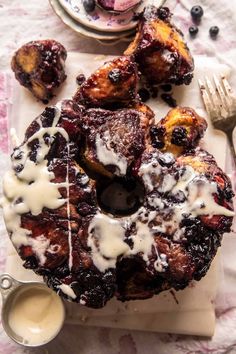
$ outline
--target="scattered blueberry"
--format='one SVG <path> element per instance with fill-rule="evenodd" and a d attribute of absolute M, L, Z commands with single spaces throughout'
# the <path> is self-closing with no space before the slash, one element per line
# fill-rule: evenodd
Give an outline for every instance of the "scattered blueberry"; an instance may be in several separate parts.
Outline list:
<path fill-rule="evenodd" d="M 193 26 L 189 27 L 189 34 L 193 37 L 197 35 L 198 31 L 198 27 L 196 26 Z"/>
<path fill-rule="evenodd" d="M 160 87 L 162 90 L 162 91 L 166 92 L 170 92 L 172 90 L 172 86 L 169 84 L 163 84 L 165 85 L 161 85 Z"/>
<path fill-rule="evenodd" d="M 177 107 L 177 103 L 175 99 L 171 96 L 171 94 L 164 93 L 162 94 L 161 95 L 162 100 L 166 103 L 171 107 L 173 108 Z"/>
<path fill-rule="evenodd" d="M 78 85 L 81 85 L 86 79 L 84 74 L 80 74 L 76 77 L 76 81 Z"/>
<path fill-rule="evenodd" d="M 158 88 L 156 86 L 152 86 L 150 89 L 150 91 L 152 98 L 157 98 L 158 96 Z"/>
<path fill-rule="evenodd" d="M 85 11 L 89 13 L 89 12 L 93 12 L 95 10 L 95 6 L 96 6 L 95 0 L 83 0 L 83 4 Z"/>
<path fill-rule="evenodd" d="M 144 88 L 141 88 L 138 92 L 139 95 L 143 103 L 144 102 L 145 102 L 149 100 L 150 98 L 150 94 L 148 90 Z"/>
<path fill-rule="evenodd" d="M 209 30 L 209 31 L 211 38 L 216 38 L 219 32 L 219 27 L 217 26 L 212 26 Z"/>
<path fill-rule="evenodd" d="M 191 15 L 193 19 L 194 20 L 195 20 L 199 21 L 202 17 L 204 13 L 203 8 L 201 6 L 197 5 L 195 7 L 194 5 L 191 9 Z"/>

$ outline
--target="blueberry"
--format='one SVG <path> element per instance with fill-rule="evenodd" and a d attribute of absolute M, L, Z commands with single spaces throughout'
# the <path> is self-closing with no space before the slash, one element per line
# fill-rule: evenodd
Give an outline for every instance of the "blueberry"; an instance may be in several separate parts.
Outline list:
<path fill-rule="evenodd" d="M 158 160 L 161 166 L 165 166 L 169 167 L 175 163 L 175 159 L 173 155 L 170 153 L 164 153 L 166 154 L 161 154 L 158 158 Z"/>
<path fill-rule="evenodd" d="M 196 36 L 196 35 L 198 32 L 198 27 L 196 26 L 192 26 L 190 27 L 189 28 L 189 33 L 192 37 Z"/>
<path fill-rule="evenodd" d="M 122 77 L 122 73 L 120 69 L 114 68 L 116 69 L 111 70 L 108 74 L 108 77 L 110 81 L 114 84 L 118 84 L 121 81 Z"/>
<path fill-rule="evenodd" d="M 148 90 L 144 88 L 141 88 L 138 92 L 139 95 L 143 103 L 144 102 L 145 102 L 149 100 L 150 96 L 150 94 Z"/>
<path fill-rule="evenodd" d="M 204 13 L 203 8 L 201 6 L 197 5 L 198 6 L 193 6 L 191 10 L 191 15 L 194 20 L 200 20 Z"/>
<path fill-rule="evenodd" d="M 76 81 L 78 85 L 82 85 L 83 83 L 86 79 L 84 74 L 80 74 L 76 77 Z"/>
<path fill-rule="evenodd" d="M 217 26 L 212 26 L 209 30 L 209 31 L 211 38 L 216 38 L 219 32 L 219 27 Z"/>
<path fill-rule="evenodd" d="M 165 84 L 160 86 L 161 90 L 165 92 L 169 92 L 172 91 L 172 86 L 169 84 Z"/>
<path fill-rule="evenodd" d="M 173 108 L 177 107 L 177 103 L 175 99 L 173 98 L 171 94 L 163 93 L 161 96 L 162 100 L 166 103 L 171 107 Z"/>
<path fill-rule="evenodd" d="M 93 12 L 95 10 L 95 6 L 96 6 L 95 0 L 83 0 L 83 4 L 85 11 L 89 13 L 89 12 Z"/>

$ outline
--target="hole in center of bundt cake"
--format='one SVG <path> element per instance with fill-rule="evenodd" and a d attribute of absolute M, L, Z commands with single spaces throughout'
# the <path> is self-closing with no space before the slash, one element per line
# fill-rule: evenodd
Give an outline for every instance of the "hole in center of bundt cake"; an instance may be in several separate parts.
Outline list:
<path fill-rule="evenodd" d="M 116 177 L 111 181 L 105 181 L 98 183 L 97 188 L 97 195 L 98 203 L 101 209 L 106 212 L 114 215 L 121 216 L 129 215 L 135 212 L 142 205 L 144 197 L 144 187 L 140 181 L 134 178 L 120 177 Z"/>

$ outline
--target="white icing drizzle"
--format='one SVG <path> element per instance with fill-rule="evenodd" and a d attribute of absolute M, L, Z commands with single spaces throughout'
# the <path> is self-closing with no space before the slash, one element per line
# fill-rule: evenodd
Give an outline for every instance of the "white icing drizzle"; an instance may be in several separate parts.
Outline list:
<path fill-rule="evenodd" d="M 130 238 L 133 242 L 133 248 L 128 251 L 125 255 L 126 256 L 130 255 L 134 255 L 138 253 L 142 253 L 142 256 L 145 261 L 148 262 L 148 256 L 150 255 L 154 241 L 153 237 L 147 224 L 137 221 L 136 224 L 136 234 L 131 235 Z"/>
<path fill-rule="evenodd" d="M 31 246 L 33 251 L 37 256 L 41 265 L 45 264 L 46 260 L 45 253 L 48 249 L 50 242 L 51 241 L 44 236 L 45 235 L 41 235 L 35 238 L 29 238 L 29 243 Z"/>
<path fill-rule="evenodd" d="M 159 253 L 156 247 L 155 246 L 156 256 L 157 254 L 157 259 L 154 263 L 154 267 L 156 270 L 156 271 L 160 272 L 164 272 L 165 270 L 168 266 L 167 259 L 166 255 L 162 253 L 160 255 Z"/>
<path fill-rule="evenodd" d="M 67 146 L 67 168 L 66 181 L 67 199 L 67 210 L 68 228 L 68 236 L 69 254 L 69 261 L 68 266 L 69 264 L 69 269 L 71 270 L 73 264 L 73 260 L 72 251 L 73 251 L 72 246 L 72 237 L 71 226 L 71 222 L 70 217 L 71 219 L 70 206 L 70 191 L 69 172 L 69 156 L 70 152 L 69 143 Z"/>
<path fill-rule="evenodd" d="M 115 152 L 110 143 L 111 139 L 110 135 L 108 131 L 105 131 L 103 137 L 101 137 L 98 133 L 96 136 L 96 149 L 97 157 L 100 162 L 106 166 L 109 165 L 113 165 L 118 167 L 120 173 L 118 174 L 122 175 L 125 175 L 127 170 L 127 161 L 125 157 L 120 155 L 120 154 Z"/>
<path fill-rule="evenodd" d="M 172 193 L 176 193 L 179 191 L 185 192 L 187 187 L 192 180 L 196 177 L 196 173 L 192 167 L 190 166 L 186 166 L 185 171 L 183 175 L 179 180 L 176 184 L 175 182 L 175 186 L 172 190 Z M 172 188 L 168 189 L 171 190 L 171 189 Z"/>
<path fill-rule="evenodd" d="M 173 188 L 176 184 L 176 180 L 175 180 L 174 176 L 167 174 L 164 178 L 162 183 L 160 187 L 159 189 L 158 187 L 158 191 L 162 193 L 164 193 L 168 192 L 173 189 Z"/>
<path fill-rule="evenodd" d="M 42 266 L 46 260 L 45 253 L 48 249 L 52 253 L 49 242 L 43 235 L 33 238 L 30 231 L 21 227 L 21 215 L 29 212 L 33 215 L 39 215 L 42 211 L 44 207 L 51 209 L 56 209 L 63 205 L 66 201 L 60 195 L 59 188 L 66 185 L 62 183 L 58 184 L 51 182 L 55 177 L 53 172 L 48 171 L 47 162 L 44 158 L 48 153 L 55 134 L 59 133 L 68 141 L 68 135 L 64 129 L 56 126 L 60 117 L 60 111 L 56 108 L 56 112 L 52 127 L 43 128 L 40 124 L 40 129 L 28 139 L 28 141 L 14 151 L 12 161 L 13 169 L 22 164 L 22 170 L 16 174 L 13 170 L 6 173 L 3 180 L 3 189 L 4 195 L 2 203 L 4 220 L 8 231 L 11 236 L 11 240 L 17 249 L 23 246 L 30 245 L 38 258 Z M 38 143 L 38 148 L 36 158 L 36 162 L 31 161 L 29 157 L 30 151 L 28 144 L 37 138 Z M 44 139 L 45 134 L 47 134 L 46 142 Z"/>
<path fill-rule="evenodd" d="M 99 270 L 103 272 L 109 268 L 114 268 L 116 264 L 117 257 L 124 254 L 129 250 L 129 246 L 124 242 L 125 230 L 120 220 L 114 220 L 110 217 L 104 214 L 97 213 L 94 217 L 90 223 L 88 231 L 88 235 L 89 235 L 87 243 L 90 248 L 91 248 L 93 261 L 95 265 Z"/>
<path fill-rule="evenodd" d="M 141 165 L 139 172 L 140 177 L 142 177 L 144 184 L 148 192 L 151 192 L 157 184 L 158 183 L 161 170 L 161 167 L 157 161 L 157 154 L 155 154 L 153 155 L 153 159 L 152 161 Z"/>
<path fill-rule="evenodd" d="M 61 284 L 58 286 L 58 290 L 59 288 L 64 294 L 73 299 L 77 299 L 75 298 L 77 297 L 73 290 L 69 285 L 65 284 Z"/>
<path fill-rule="evenodd" d="M 155 241 L 154 236 L 163 233 L 169 234 L 176 241 L 184 237 L 185 227 L 180 226 L 185 214 L 195 217 L 203 215 L 222 215 L 230 217 L 234 216 L 234 212 L 216 203 L 214 196 L 217 191 L 217 184 L 208 180 L 202 176 L 191 167 L 187 166 L 184 171 L 178 182 L 173 176 L 166 174 L 162 174 L 161 179 L 155 176 L 155 173 L 161 172 L 161 166 L 157 163 L 149 162 L 141 167 L 139 172 L 144 182 L 146 189 L 150 192 L 156 189 L 162 193 L 170 192 L 173 196 L 179 192 L 183 192 L 186 198 L 186 201 L 165 204 L 165 200 L 157 197 L 154 192 L 149 194 L 146 201 L 148 205 L 140 207 L 138 211 L 131 216 L 115 219 L 99 212 L 94 217 L 91 222 L 89 229 L 88 245 L 91 249 L 92 258 L 95 265 L 102 272 L 109 268 L 114 268 L 118 257 L 128 257 L 139 253 L 145 261 L 149 264 L 149 257 L 154 250 L 156 254 L 156 259 L 154 263 L 154 268 L 159 272 L 164 272 L 168 267 L 168 260 L 165 254 L 159 254 Z M 131 235 L 127 239 L 126 232 L 130 233 L 131 225 L 133 225 Z M 155 209 L 149 211 L 150 206 Z"/>

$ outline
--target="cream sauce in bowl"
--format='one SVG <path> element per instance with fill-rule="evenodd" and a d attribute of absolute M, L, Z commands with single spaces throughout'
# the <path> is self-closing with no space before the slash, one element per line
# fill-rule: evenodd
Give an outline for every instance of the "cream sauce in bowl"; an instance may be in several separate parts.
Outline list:
<path fill-rule="evenodd" d="M 38 283 L 22 283 L 18 286 L 6 297 L 2 312 L 2 317 L 5 331 L 13 340 L 20 344 L 27 346 L 39 346 L 47 343 L 56 337 L 63 325 L 65 317 L 65 309 L 62 301 L 59 296 L 46 286 L 46 285 Z"/>

